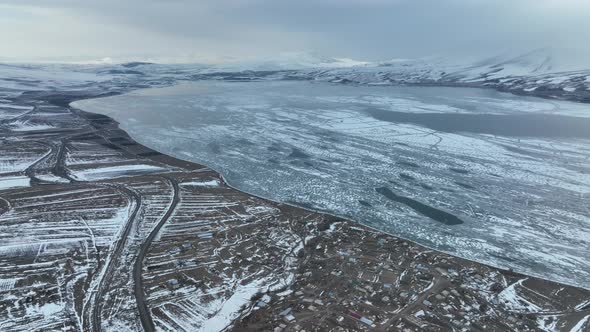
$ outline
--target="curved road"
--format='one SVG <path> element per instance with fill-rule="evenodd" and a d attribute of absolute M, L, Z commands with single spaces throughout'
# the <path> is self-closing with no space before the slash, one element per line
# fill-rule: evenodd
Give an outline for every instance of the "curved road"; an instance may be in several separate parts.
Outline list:
<path fill-rule="evenodd" d="M 56 148 L 54 144 L 40 141 L 32 141 L 35 143 L 45 146 L 49 148 L 49 151 L 42 157 L 26 168 L 24 172 L 26 176 L 30 178 L 32 180 L 34 179 L 35 171 L 36 167 L 50 157 L 55 154 L 56 154 Z"/>
<path fill-rule="evenodd" d="M 171 216 L 180 200 L 178 181 L 170 176 L 162 176 L 171 183 L 174 191 L 174 197 L 166 213 L 150 233 L 141 246 L 140 250 L 135 262 L 133 271 L 134 287 L 134 292 L 141 322 L 144 331 L 151 332 L 155 330 L 155 327 L 150 312 L 145 299 L 145 294 L 143 288 L 142 272 L 143 268 L 143 262 L 151 244 L 155 237 L 163 226 Z"/>
<path fill-rule="evenodd" d="M 90 329 L 87 329 L 84 325 L 84 330 L 100 331 L 101 324 L 100 322 L 101 318 L 100 311 L 102 298 L 106 290 L 105 287 L 112 276 L 113 269 L 117 265 L 113 263 L 120 257 L 133 225 L 138 213 L 141 208 L 141 196 L 135 192 L 121 185 L 111 184 L 106 184 L 107 186 L 116 188 L 126 193 L 129 198 L 130 202 L 135 201 L 136 205 L 132 213 L 129 218 L 122 235 L 117 241 L 111 256 L 112 258 L 108 261 L 95 294 L 93 294 L 90 299 L 92 302 L 92 296 L 94 297 L 94 302 L 91 306 L 90 318 L 87 322 L 90 323 Z"/>

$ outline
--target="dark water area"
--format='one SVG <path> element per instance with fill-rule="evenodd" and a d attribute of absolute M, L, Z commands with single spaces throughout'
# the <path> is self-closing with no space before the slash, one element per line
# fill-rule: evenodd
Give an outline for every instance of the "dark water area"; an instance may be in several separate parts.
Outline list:
<path fill-rule="evenodd" d="M 590 138 L 590 118 L 568 116 L 548 114 L 522 114 L 516 113 L 512 114 L 464 113 L 420 113 L 398 112 L 375 108 L 365 110 L 369 115 L 378 120 L 396 123 L 410 123 L 426 127 L 437 131 L 453 133 L 458 132 L 467 132 L 502 136 L 523 137 L 566 138 Z"/>
<path fill-rule="evenodd" d="M 389 189 L 385 187 L 380 187 L 375 189 L 378 193 L 393 201 L 404 204 L 413 209 L 417 212 L 434 220 L 443 223 L 447 225 L 458 225 L 463 223 L 463 221 L 457 217 L 449 213 L 436 208 L 432 207 L 410 198 L 398 195 L 394 193 Z"/>

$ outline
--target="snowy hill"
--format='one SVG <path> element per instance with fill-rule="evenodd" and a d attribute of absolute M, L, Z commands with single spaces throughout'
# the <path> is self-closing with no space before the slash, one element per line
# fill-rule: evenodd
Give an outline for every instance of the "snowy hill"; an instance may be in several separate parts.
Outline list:
<path fill-rule="evenodd" d="M 193 64 L 158 64 L 143 62 L 135 62 L 115 64 L 74 65 L 70 64 L 0 65 L 0 87 L 13 88 L 29 84 L 31 79 L 42 82 L 48 89 L 57 86 L 74 86 L 99 82 L 114 81 L 123 87 L 167 85 L 182 80 L 218 79 L 229 80 L 314 80 L 345 84 L 382 85 L 397 85 L 401 84 L 488 87 L 517 94 L 554 98 L 590 103 L 590 65 L 585 58 L 572 53 L 558 52 L 548 49 L 542 49 L 522 54 L 505 54 L 471 62 L 445 58 L 397 59 L 380 62 L 368 62 L 342 58 L 327 57 L 308 52 L 286 53 L 274 57 L 251 59 L 234 58 L 221 65 Z"/>
<path fill-rule="evenodd" d="M 535 76 L 553 73 L 579 71 L 579 70 L 590 69 L 590 64 L 585 64 L 578 59 L 567 54 L 562 54 L 550 49 L 539 49 L 523 54 L 504 54 L 485 59 L 463 69 L 457 71 L 453 73 L 456 78 L 471 81 L 475 81 L 483 79 L 489 79 L 520 76 Z"/>
<path fill-rule="evenodd" d="M 230 59 L 223 64 L 217 65 L 213 65 L 208 68 L 208 72 L 228 72 L 251 71 L 268 71 L 291 70 L 297 70 L 313 68 L 345 68 L 368 65 L 370 62 L 358 61 L 347 58 L 339 58 L 327 57 L 311 52 L 292 52 L 288 53 L 282 53 L 277 56 L 251 59 L 244 59 L 240 58 Z"/>
<path fill-rule="evenodd" d="M 470 64 L 461 64 L 442 58 L 434 58 L 410 60 L 395 60 L 377 63 L 366 63 L 361 66 L 355 66 L 347 68 L 320 68 L 306 69 L 285 73 L 283 78 L 327 81 L 335 83 L 345 83 L 377 85 L 415 84 L 459 86 L 490 87 L 514 93 L 544 97 L 565 99 L 590 103 L 590 63 L 585 63 L 577 57 L 558 56 L 547 50 L 543 49 L 519 55 L 500 55 Z"/>

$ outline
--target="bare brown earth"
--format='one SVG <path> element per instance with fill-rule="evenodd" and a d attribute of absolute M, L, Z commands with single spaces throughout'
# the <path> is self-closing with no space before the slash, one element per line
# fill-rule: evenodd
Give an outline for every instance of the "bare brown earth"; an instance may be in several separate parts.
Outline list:
<path fill-rule="evenodd" d="M 109 118 L 68 108 L 68 102 L 75 98 L 61 94 L 28 94 L 8 99 L 15 104 L 32 108 L 0 119 L 0 289 L 0 331 L 190 331 L 224 329 L 239 331 L 450 331 L 491 331 L 590 330 L 590 291 L 546 281 L 456 258 L 342 219 L 254 197 L 227 186 L 219 174 L 203 166 L 171 158 L 136 143 Z M 2 189 L 2 181 L 24 181 L 31 184 Z"/>

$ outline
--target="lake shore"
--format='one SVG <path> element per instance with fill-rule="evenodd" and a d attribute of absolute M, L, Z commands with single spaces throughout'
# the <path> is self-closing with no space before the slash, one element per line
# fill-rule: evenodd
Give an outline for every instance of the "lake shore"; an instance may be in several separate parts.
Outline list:
<path fill-rule="evenodd" d="M 0 228 L 3 235 L 1 280 L 16 280 L 0 287 L 0 309 L 11 316 L 0 317 L 0 326 L 14 331 L 65 327 L 69 330 L 99 330 L 116 326 L 128 329 L 193 329 L 232 326 L 236 330 L 346 329 L 419 329 L 444 330 L 454 326 L 469 326 L 474 329 L 523 330 L 552 325 L 564 331 L 583 323 L 588 314 L 590 292 L 455 258 L 341 219 L 253 197 L 226 186 L 219 174 L 203 166 L 170 157 L 136 143 L 109 117 L 69 109 L 66 104 L 81 96 L 53 93 L 37 95 L 29 94 L 10 100 L 16 105 L 32 105 L 32 109 L 2 123 L 3 159 L 14 171 L 2 173 L 0 179 L 19 176 L 31 179 L 28 184 L 0 190 Z M 24 169 L 16 161 L 32 160 Z M 10 125 L 21 122 L 18 132 Z M 108 310 L 116 305 L 119 311 Z"/>

